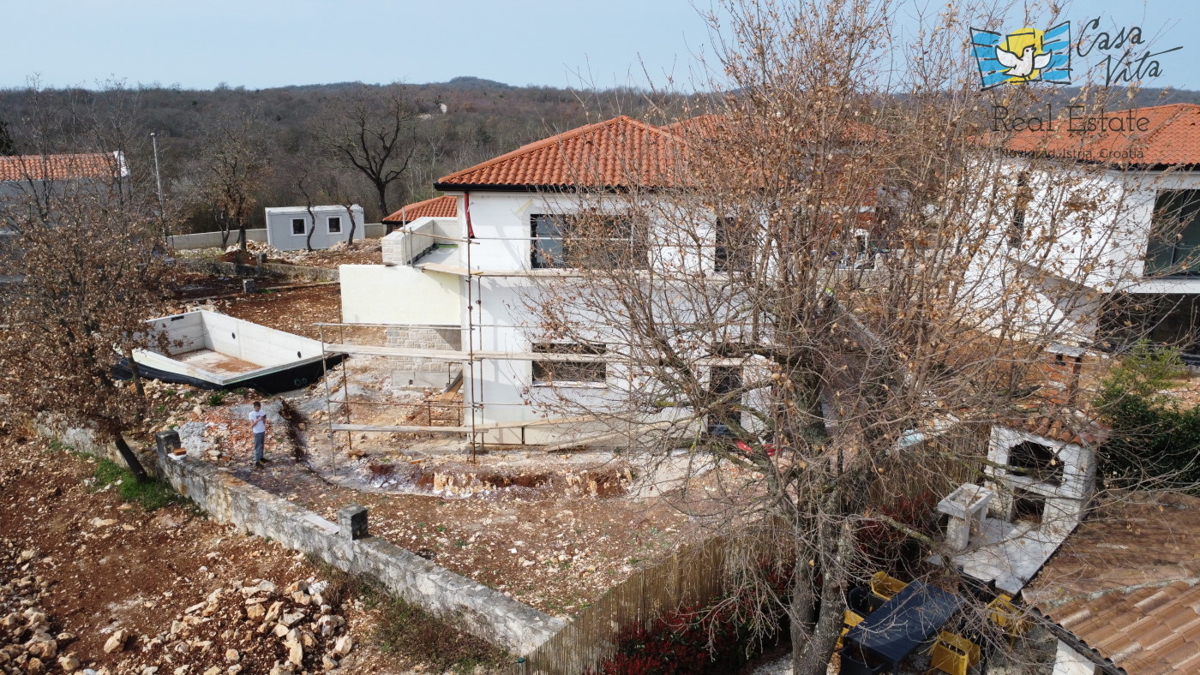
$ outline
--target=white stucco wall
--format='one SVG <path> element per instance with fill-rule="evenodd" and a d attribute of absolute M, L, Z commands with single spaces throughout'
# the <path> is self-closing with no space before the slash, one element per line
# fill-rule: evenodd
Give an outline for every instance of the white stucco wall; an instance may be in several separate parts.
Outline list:
<path fill-rule="evenodd" d="M 313 214 L 316 218 L 316 226 L 314 231 L 312 218 L 304 206 L 274 207 L 265 209 L 265 217 L 268 243 L 277 250 L 301 250 L 306 248 L 307 234 L 293 234 L 292 219 L 304 219 L 306 232 L 312 231 L 312 248 L 317 249 L 326 249 L 339 242 L 346 242 L 351 228 L 351 215 L 355 226 L 355 241 L 366 237 L 363 208 L 355 204 L 350 210 L 343 206 L 313 206 Z M 329 220 L 333 216 L 341 219 L 341 231 L 337 233 L 329 233 Z"/>
<path fill-rule="evenodd" d="M 1018 280 L 1034 280 L 1039 292 L 1021 295 L 1022 305 L 1007 308 L 1013 319 L 1003 323 L 1020 326 L 1032 338 L 1054 334 L 1055 339 L 1079 343 L 1089 343 L 1097 330 L 1100 301 L 1114 290 L 1141 293 L 1200 293 L 1200 284 L 1192 280 L 1149 280 L 1143 276 L 1156 196 L 1162 190 L 1200 189 L 1200 172 L 1121 171 L 1096 167 L 1050 165 L 1049 170 L 1023 159 L 1009 158 L 1000 163 L 1000 174 L 1012 177 L 1012 188 L 999 195 L 999 206 L 988 216 L 989 198 L 979 199 L 978 226 L 990 230 L 987 241 L 973 260 L 968 286 L 975 287 L 976 305 L 989 306 Z M 1023 238 L 1019 247 L 1008 244 L 1016 177 L 1027 170 L 1032 199 L 1027 207 Z M 1086 206 L 1076 211 L 1063 205 L 1070 196 Z"/>
<path fill-rule="evenodd" d="M 443 326 L 459 326 L 462 309 L 461 290 L 463 283 L 457 276 L 435 272 L 429 272 L 407 266 L 361 265 L 343 265 L 339 267 L 342 313 L 342 321 L 346 323 L 386 323 Z"/>

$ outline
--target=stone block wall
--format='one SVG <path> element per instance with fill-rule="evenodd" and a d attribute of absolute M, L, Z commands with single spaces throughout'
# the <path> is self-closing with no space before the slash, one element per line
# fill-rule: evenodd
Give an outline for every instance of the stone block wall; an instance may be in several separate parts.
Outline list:
<path fill-rule="evenodd" d="M 443 388 L 452 382 L 462 371 L 461 363 L 435 359 L 394 357 L 389 361 L 393 367 L 392 381 L 394 389 L 427 388 Z M 388 347 L 452 351 L 461 351 L 461 329 L 456 326 L 391 326 L 386 329 Z"/>
<path fill-rule="evenodd" d="M 309 553 L 348 573 L 376 578 L 392 593 L 471 633 L 518 654 L 528 654 L 565 627 L 565 622 L 531 608 L 477 582 L 454 573 L 412 553 L 374 537 L 352 538 L 351 528 L 342 528 L 318 515 L 238 479 L 226 471 L 187 456 L 175 456 L 169 452 L 178 445 L 178 435 L 171 431 L 158 434 L 158 453 L 162 474 L 178 490 L 219 521 L 231 523 L 257 535 L 272 538 L 290 548 Z"/>

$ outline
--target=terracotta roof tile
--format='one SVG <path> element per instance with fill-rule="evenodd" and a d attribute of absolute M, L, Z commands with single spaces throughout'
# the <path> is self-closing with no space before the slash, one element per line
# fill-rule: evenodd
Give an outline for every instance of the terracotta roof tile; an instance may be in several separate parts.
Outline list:
<path fill-rule="evenodd" d="M 1032 410 L 1023 417 L 1008 420 L 1006 424 L 1049 439 L 1093 448 L 1106 440 L 1111 431 L 1108 427 L 1096 421 L 1079 417 L 1065 410 L 1052 416 L 1038 410 Z"/>
<path fill-rule="evenodd" d="M 457 217 L 457 197 L 451 196 L 440 196 L 407 205 L 382 219 L 382 223 L 407 223 L 424 217 L 443 218 L 452 218 Z"/>
<path fill-rule="evenodd" d="M 1130 675 L 1180 675 L 1200 672 L 1200 558 L 1196 553 L 1200 527 L 1200 499 L 1149 493 L 1133 493 L 1099 506 L 1095 517 L 1085 522 L 1023 592 L 1026 601 Z"/>
<path fill-rule="evenodd" d="M 1056 157 L 1068 152 L 1087 161 L 1118 164 L 1128 162 L 1135 165 L 1200 165 L 1200 104 L 1173 104 L 1135 109 L 1106 114 L 1111 118 L 1132 116 L 1136 120 L 1143 117 L 1147 120 L 1145 132 L 1134 130 L 1130 132 L 1103 130 L 1091 132 L 1072 131 L 1067 120 L 1058 120 L 1049 125 L 1049 129 L 1040 131 L 1023 130 L 1014 135 L 1005 146 L 1010 150 L 1023 153 L 1046 153 Z"/>
<path fill-rule="evenodd" d="M 0 157 L 0 181 L 45 180 L 57 180 L 100 177 L 112 177 L 125 173 L 123 158 L 117 153 L 84 153 L 80 154 L 30 155 Z"/>
<path fill-rule="evenodd" d="M 676 136 L 663 129 L 622 115 L 610 120 L 582 127 L 527 145 L 483 163 L 443 177 L 434 186 L 441 191 L 476 187 L 561 188 L 575 186 L 600 187 L 664 186 L 674 184 L 675 167 L 684 146 Z"/>

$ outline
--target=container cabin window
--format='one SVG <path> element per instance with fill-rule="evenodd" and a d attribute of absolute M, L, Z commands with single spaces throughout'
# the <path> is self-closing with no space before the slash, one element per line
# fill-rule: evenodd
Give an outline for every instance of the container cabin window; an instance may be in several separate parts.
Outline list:
<path fill-rule="evenodd" d="M 291 221 L 292 235 L 302 235 L 306 234 L 306 229 L 305 220 L 302 218 L 293 218 Z"/>
<path fill-rule="evenodd" d="M 1200 275 L 1200 217 L 1200 190 L 1168 190 L 1159 192 L 1156 199 L 1146 258 L 1145 271 L 1146 276 L 1165 275 Z"/>
<path fill-rule="evenodd" d="M 340 217 L 329 217 L 327 221 L 327 227 L 330 234 L 342 233 L 341 221 Z"/>
<path fill-rule="evenodd" d="M 531 265 L 534 269 L 557 268 L 619 269 L 641 269 L 647 266 L 648 253 L 644 228 L 635 226 L 633 219 L 627 216 L 580 214 L 564 215 L 536 214 L 531 216 Z"/>
<path fill-rule="evenodd" d="M 607 376 L 606 364 L 602 361 L 588 360 L 584 361 L 556 360 L 536 360 L 532 362 L 534 384 L 593 383 L 605 384 Z M 605 345 L 560 343 L 534 343 L 533 354 L 579 355 L 592 357 L 605 355 L 606 349 Z"/>

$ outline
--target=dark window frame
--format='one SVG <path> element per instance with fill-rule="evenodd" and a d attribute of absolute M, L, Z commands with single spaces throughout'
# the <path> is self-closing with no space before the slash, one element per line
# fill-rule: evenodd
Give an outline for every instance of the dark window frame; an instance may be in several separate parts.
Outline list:
<path fill-rule="evenodd" d="M 541 361 L 534 359 L 532 363 L 532 379 L 534 385 L 553 385 L 606 384 L 608 374 L 606 361 Z M 532 344 L 532 353 L 559 354 L 576 354 L 594 356 L 602 356 L 607 354 L 607 346 L 599 343 L 569 343 L 548 342 Z"/>
<path fill-rule="evenodd" d="M 1013 209 L 1008 230 L 1008 244 L 1012 247 L 1018 247 L 1024 242 L 1027 211 L 1033 195 L 1028 172 L 1023 171 L 1017 175 Z"/>
<path fill-rule="evenodd" d="M 1144 276 L 1200 275 L 1200 190 L 1160 190 L 1156 195 L 1145 261 Z"/>
<path fill-rule="evenodd" d="M 291 220 L 292 236 L 302 236 L 307 234 L 307 223 L 305 218 L 292 218 Z M 300 231 L 297 233 L 297 225 L 300 225 Z"/>
<path fill-rule="evenodd" d="M 339 216 L 328 216 L 326 219 L 327 233 L 332 234 L 342 234 L 341 217 Z M 337 223 L 337 227 L 335 230 L 332 224 Z"/>
<path fill-rule="evenodd" d="M 539 213 L 530 215 L 530 263 L 532 269 L 579 269 L 594 268 L 617 269 L 647 269 L 649 261 L 649 250 L 645 228 L 638 226 L 632 216 L 621 214 L 606 215 L 592 214 L 549 214 Z M 589 253 L 584 247 L 572 245 L 572 230 L 579 227 L 578 223 L 590 219 L 600 219 L 603 227 L 618 234 L 610 237 L 581 239 L 587 243 L 610 241 L 613 246 Z"/>

